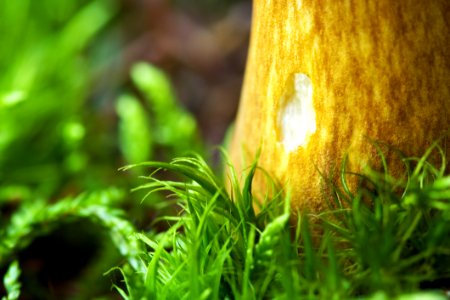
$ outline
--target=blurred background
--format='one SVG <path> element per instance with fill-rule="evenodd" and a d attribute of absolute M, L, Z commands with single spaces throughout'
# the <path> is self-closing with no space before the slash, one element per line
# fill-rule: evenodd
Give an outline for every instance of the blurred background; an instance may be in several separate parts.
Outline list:
<path fill-rule="evenodd" d="M 113 204 L 125 210 L 133 225 L 144 230 L 157 230 L 160 225 L 152 223 L 157 217 L 174 209 L 168 201 L 161 204 L 166 195 L 156 195 L 141 204 L 142 194 L 128 192 L 139 183 L 139 171 L 124 173 L 117 170 L 124 165 L 151 160 L 169 160 L 192 151 L 202 154 L 213 165 L 218 166 L 216 146 L 221 144 L 228 129 L 236 114 L 246 59 L 251 18 L 251 0 L 40 0 L 0 1 L 0 240 L 9 234 L 15 213 L 23 207 L 38 201 L 51 205 L 66 197 L 73 197 L 81 193 L 114 188 L 117 192 Z M 110 243 L 101 228 L 85 220 L 72 220 L 59 222 L 45 233 L 31 237 L 13 252 L 0 249 L 0 273 L 2 277 L 11 258 L 19 258 L 22 269 L 23 299 L 107 299 L 118 296 L 111 289 L 112 279 L 101 275 L 109 268 L 120 263 L 120 256 L 112 251 Z"/>
<path fill-rule="evenodd" d="M 151 62 L 166 71 L 175 87 L 178 97 L 186 108 L 196 116 L 203 137 L 208 143 L 213 145 L 221 143 L 225 133 L 236 112 L 246 59 L 251 15 L 251 0 L 200 0 L 194 1 L 182 0 L 174 1 L 152 0 L 129 0 L 123 2 L 122 19 L 124 32 L 123 71 L 127 71 L 134 61 L 141 60 Z"/>

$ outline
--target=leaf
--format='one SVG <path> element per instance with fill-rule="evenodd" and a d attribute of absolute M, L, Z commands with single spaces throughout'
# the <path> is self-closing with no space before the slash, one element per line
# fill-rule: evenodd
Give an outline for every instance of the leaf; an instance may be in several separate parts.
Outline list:
<path fill-rule="evenodd" d="M 7 295 L 3 297 L 2 296 L 2 300 L 15 300 L 19 298 L 21 285 L 19 281 L 20 274 L 21 272 L 18 261 L 14 260 L 10 265 L 6 274 L 5 273 L 4 281 L 4 285 L 6 289 L 7 293 Z"/>
<path fill-rule="evenodd" d="M 127 163 L 139 163 L 151 159 L 153 150 L 153 144 L 149 118 L 145 110 L 136 98 L 129 95 L 124 95 L 117 101 L 116 110 L 120 118 L 119 129 L 119 145 Z"/>

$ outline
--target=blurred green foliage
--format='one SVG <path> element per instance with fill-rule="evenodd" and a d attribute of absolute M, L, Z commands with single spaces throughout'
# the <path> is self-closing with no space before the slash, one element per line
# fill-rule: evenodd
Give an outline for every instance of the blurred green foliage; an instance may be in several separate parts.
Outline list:
<path fill-rule="evenodd" d="M 89 54 L 89 45 L 113 17 L 115 9 L 114 2 L 101 0 L 95 1 L 43 1 L 20 0 L 16 1 L 0 1 L 0 27 L 1 31 L 0 66 L 1 72 L 0 81 L 0 179 L 3 195 L 13 193 L 9 196 L 21 198 L 32 194 L 49 197 L 56 193 L 68 176 L 86 169 L 89 161 L 83 146 L 88 119 L 85 108 L 91 86 L 92 74 L 93 69 Z M 4 187 L 11 187 L 6 192 Z"/>
<path fill-rule="evenodd" d="M 7 272 L 4 278 L 4 284 L 6 288 L 7 294 L 7 296 L 3 297 L 2 296 L 2 300 L 9 300 L 18 299 L 18 298 L 20 294 L 20 289 L 21 285 L 18 280 L 20 275 L 20 270 L 19 266 L 18 261 L 14 261 L 9 267 Z"/>
<path fill-rule="evenodd" d="M 127 162 L 132 163 L 148 160 L 152 155 L 152 149 L 153 143 L 150 128 L 150 124 L 145 110 L 138 100 L 134 97 L 129 95 L 125 95 L 120 97 L 117 103 L 116 108 L 118 114 L 120 118 L 120 123 L 119 134 L 121 150 Z"/>
<path fill-rule="evenodd" d="M 129 251 L 138 251 L 139 247 L 127 239 L 134 233 L 134 226 L 124 218 L 122 209 L 127 209 L 129 219 L 139 226 L 152 215 L 151 209 L 143 210 L 137 195 L 127 195 L 123 192 L 137 185 L 137 176 L 128 176 L 116 170 L 123 165 L 154 159 L 168 160 L 191 149 L 204 153 L 203 146 L 199 140 L 195 121 L 189 113 L 179 107 L 174 93 L 166 75 L 155 67 L 142 63 L 132 69 L 132 83 L 127 85 L 127 79 L 106 73 L 113 69 L 113 60 L 120 56 L 120 34 L 117 17 L 120 12 L 120 2 L 115 0 L 41 0 L 0 1 L 0 277 L 6 274 L 4 286 L 10 300 L 19 296 L 20 253 L 40 237 L 47 236 L 68 222 L 91 221 L 99 228 L 91 228 L 91 234 L 114 245 L 117 250 L 102 250 L 89 270 L 93 272 L 79 279 L 93 298 L 102 291 L 96 280 L 102 280 L 102 273 L 117 263 L 120 256 L 127 256 Z M 47 300 L 47 290 L 40 297 Z M 76 196 L 85 192 L 87 196 Z M 110 283 L 105 289 L 109 293 Z"/>
<path fill-rule="evenodd" d="M 0 198 L 22 198 L 37 195 L 49 198 L 61 193 L 65 185 L 71 184 L 71 188 L 81 192 L 86 188 L 98 188 L 115 182 L 112 178 L 117 168 L 126 163 L 135 163 L 153 158 L 154 147 L 163 146 L 164 160 L 179 155 L 193 145 L 197 152 L 201 148 L 197 135 L 195 121 L 188 113 L 177 106 L 176 99 L 166 76 L 156 68 L 142 63 L 133 68 L 132 77 L 136 87 L 142 91 L 142 95 L 130 95 L 119 97 L 115 107 L 120 121 L 118 126 L 110 121 L 111 116 L 96 108 L 95 82 L 99 80 L 96 73 L 99 64 L 96 49 L 113 47 L 117 41 L 100 40 L 99 36 L 107 31 L 117 10 L 117 2 L 104 0 L 90 1 L 43 1 L 20 0 L 12 2 L 3 0 L 0 4 L 0 28 L 1 32 L 0 65 L 2 71 L 0 82 Z M 123 157 L 117 156 L 117 147 L 121 150 Z M 114 106 L 111 100 L 106 106 Z"/>
<path fill-rule="evenodd" d="M 150 65 L 143 63 L 138 63 L 132 68 L 131 75 L 134 83 L 143 93 L 146 100 L 153 113 L 155 119 L 153 123 L 155 143 L 167 149 L 172 149 L 173 153 L 178 155 L 185 154 L 186 150 L 198 152 L 202 152 L 201 143 L 198 134 L 198 130 L 195 119 L 178 105 L 177 101 L 168 77 L 160 70 Z"/>

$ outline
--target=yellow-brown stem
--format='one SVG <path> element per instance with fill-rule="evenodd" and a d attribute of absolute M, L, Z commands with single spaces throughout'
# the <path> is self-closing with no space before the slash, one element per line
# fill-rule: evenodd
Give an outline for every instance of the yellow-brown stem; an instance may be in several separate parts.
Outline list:
<path fill-rule="evenodd" d="M 307 207 L 315 212 L 323 209 L 323 200 L 319 170 L 328 175 L 339 166 L 345 154 L 349 154 L 349 166 L 351 170 L 360 172 L 365 164 L 378 164 L 373 160 L 375 153 L 366 137 L 385 142 L 401 150 L 407 155 L 421 155 L 433 141 L 442 136 L 450 127 L 450 0 L 419 1 L 415 0 L 364 0 L 254 0 L 252 33 L 244 86 L 233 138 L 230 149 L 233 160 L 240 170 L 255 157 L 257 150 L 261 148 L 260 164 L 284 184 L 291 187 L 294 207 Z M 284 131 L 280 114 L 293 91 L 292 82 L 296 74 L 306 75 L 312 85 L 312 106 L 315 113 L 315 127 L 301 146 L 287 148 L 283 139 L 292 136 Z M 299 119 L 289 119 L 286 124 L 292 124 L 291 131 L 302 130 L 305 125 L 305 114 Z M 264 190 L 262 180 L 257 180 L 255 190 Z M 450 146 L 444 143 L 447 154 Z M 399 167 L 391 162 L 392 169 Z M 301 94 L 298 101 L 305 101 Z"/>

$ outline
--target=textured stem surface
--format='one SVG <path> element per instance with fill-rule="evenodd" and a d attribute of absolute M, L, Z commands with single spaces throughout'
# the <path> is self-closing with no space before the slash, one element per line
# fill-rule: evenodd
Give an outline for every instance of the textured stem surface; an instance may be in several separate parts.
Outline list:
<path fill-rule="evenodd" d="M 349 154 L 349 169 L 359 172 L 367 164 L 377 165 L 375 151 L 367 138 L 380 140 L 400 149 L 407 155 L 422 155 L 432 142 L 443 136 L 450 127 L 450 0 L 401 0 L 397 1 L 385 0 L 352 1 L 346 0 L 255 0 L 254 5 L 251 42 L 242 97 L 230 150 L 235 164 L 242 170 L 261 148 L 260 165 L 282 182 L 291 186 L 294 208 L 308 207 L 315 212 L 324 208 L 319 171 L 336 179 L 335 175 L 345 154 Z M 255 191 L 264 192 L 264 181 L 259 177 L 254 186 Z M 389 162 L 394 174 L 400 164 Z M 444 143 L 444 149 L 449 153 L 449 143 Z"/>

